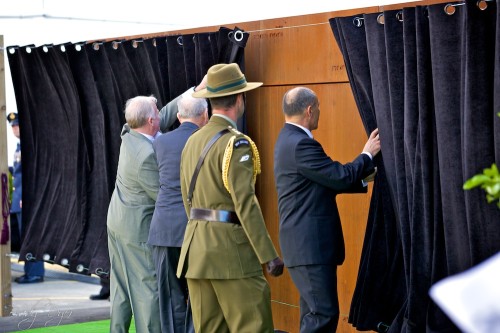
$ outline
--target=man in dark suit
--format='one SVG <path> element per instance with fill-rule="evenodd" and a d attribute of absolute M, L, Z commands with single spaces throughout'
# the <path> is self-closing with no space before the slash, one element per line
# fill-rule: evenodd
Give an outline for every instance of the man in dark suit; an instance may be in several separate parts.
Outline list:
<path fill-rule="evenodd" d="M 15 152 L 12 171 L 13 183 L 13 189 L 12 200 L 10 209 L 11 225 L 12 225 L 13 240 L 18 240 L 20 246 L 27 226 L 22 225 L 22 175 L 21 152 L 21 147 L 19 142 Z M 45 270 L 44 267 L 44 262 L 40 260 L 34 261 L 26 260 L 24 266 L 24 275 L 16 278 L 15 281 L 21 284 L 43 282 Z M 12 128 L 13 133 L 19 140 L 20 136 L 19 118 L 17 113 L 8 113 L 7 118 Z"/>
<path fill-rule="evenodd" d="M 318 98 L 312 90 L 304 87 L 296 87 L 285 93 L 283 100 L 283 110 L 286 122 L 277 139 L 274 154 L 274 169 L 275 181 L 278 194 L 278 206 L 280 222 L 279 237 L 283 258 L 290 275 L 300 294 L 300 332 L 335 332 L 338 323 L 339 309 L 336 284 L 337 278 L 337 266 L 343 263 L 345 250 L 341 224 L 335 198 L 337 194 L 346 193 L 367 192 L 365 179 L 374 177 L 375 167 L 371 159 L 380 151 L 378 129 L 372 132 L 361 154 L 353 162 L 343 165 L 327 156 L 320 144 L 314 140 L 311 131 L 317 129 L 320 112 Z"/>
<path fill-rule="evenodd" d="M 208 120 L 208 106 L 206 100 L 192 97 L 190 91 L 182 96 L 178 103 L 178 112 L 177 117 L 181 125 L 173 131 L 160 136 L 154 141 L 153 146 L 158 162 L 160 186 L 150 227 L 148 242 L 152 247 L 153 260 L 155 265 L 159 292 L 160 317 L 162 332 L 177 333 L 183 333 L 194 332 L 190 308 L 187 304 L 188 298 L 188 290 L 185 278 L 176 278 L 176 272 L 182 243 L 188 218 L 183 203 L 180 182 L 180 162 L 182 151 L 188 139 L 194 131 L 206 124 Z"/>

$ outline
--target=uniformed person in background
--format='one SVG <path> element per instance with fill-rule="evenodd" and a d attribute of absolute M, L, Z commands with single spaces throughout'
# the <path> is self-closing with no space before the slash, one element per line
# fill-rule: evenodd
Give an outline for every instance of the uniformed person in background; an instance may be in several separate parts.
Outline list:
<path fill-rule="evenodd" d="M 22 175 L 21 152 L 21 148 L 20 143 L 18 143 L 15 151 L 12 171 L 13 183 L 13 187 L 12 200 L 10 210 L 12 240 L 15 248 L 13 250 L 20 250 L 20 246 L 26 230 L 26 226 L 23 226 L 22 219 Z M 21 284 L 43 282 L 45 270 L 43 261 L 30 261 L 26 260 L 24 266 L 24 275 L 16 278 L 15 281 Z M 20 135 L 19 119 L 17 113 L 12 112 L 7 115 L 7 119 L 11 126 L 14 136 L 19 139 Z"/>
<path fill-rule="evenodd" d="M 261 264 L 265 264 L 269 275 L 278 276 L 283 273 L 283 263 L 270 239 L 258 201 L 255 195 L 255 179 L 260 170 L 260 162 L 257 149 L 250 138 L 236 130 L 237 119 L 243 115 L 245 108 L 245 92 L 259 87 L 262 83 L 247 82 L 237 64 L 216 64 L 209 69 L 207 75 L 207 87 L 193 94 L 193 97 L 209 98 L 212 109 L 212 116 L 208 124 L 192 135 L 184 148 L 181 159 L 181 187 L 184 204 L 189 218 L 182 246 L 177 275 L 187 278 L 195 329 L 197 333 L 212 332 L 274 332 L 270 299 L 270 288 L 263 274 Z"/>

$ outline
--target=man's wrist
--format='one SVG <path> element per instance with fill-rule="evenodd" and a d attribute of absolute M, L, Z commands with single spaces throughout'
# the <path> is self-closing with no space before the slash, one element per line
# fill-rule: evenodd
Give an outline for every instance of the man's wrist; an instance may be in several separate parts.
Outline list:
<path fill-rule="evenodd" d="M 369 156 L 370 159 L 373 160 L 373 157 L 371 153 L 366 151 L 363 151 L 362 154 L 367 154 L 365 155 Z"/>

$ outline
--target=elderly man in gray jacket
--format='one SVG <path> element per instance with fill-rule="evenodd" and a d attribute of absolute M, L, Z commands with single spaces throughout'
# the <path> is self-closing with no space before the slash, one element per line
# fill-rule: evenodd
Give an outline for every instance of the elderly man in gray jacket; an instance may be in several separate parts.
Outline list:
<path fill-rule="evenodd" d="M 159 175 L 157 162 L 152 143 L 159 134 L 160 129 L 165 132 L 175 121 L 177 112 L 177 101 L 179 97 L 168 104 L 159 113 L 154 96 L 138 96 L 128 100 L 125 109 L 126 122 L 121 133 L 122 138 L 115 187 L 108 210 L 107 224 L 109 253 L 111 266 L 110 280 L 111 294 L 111 315 L 110 332 L 128 332 L 133 314 L 135 322 L 136 332 L 161 332 L 157 283 L 151 248 L 147 243 L 149 231 L 159 187 Z"/>

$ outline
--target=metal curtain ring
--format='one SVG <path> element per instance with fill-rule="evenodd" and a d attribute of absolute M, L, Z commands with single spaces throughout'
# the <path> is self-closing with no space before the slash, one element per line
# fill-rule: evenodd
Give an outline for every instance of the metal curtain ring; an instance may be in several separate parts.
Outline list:
<path fill-rule="evenodd" d="M 458 3 L 456 4 L 447 4 L 444 8 L 444 10 L 446 14 L 451 16 L 452 15 L 456 12 L 456 8 L 454 7 L 461 6 L 465 5 L 465 3 Z"/>
<path fill-rule="evenodd" d="M 178 36 L 177 39 L 177 43 L 181 46 L 183 46 L 183 40 L 182 36 Z"/>
<path fill-rule="evenodd" d="M 88 268 L 84 267 L 84 265 L 80 264 L 78 266 L 77 264 L 76 270 L 80 273 L 85 272 L 83 271 L 88 271 Z"/>
<path fill-rule="evenodd" d="M 403 11 L 399 11 L 396 13 L 396 17 L 399 22 L 403 22 Z"/>
<path fill-rule="evenodd" d="M 240 30 L 239 30 L 234 33 L 234 39 L 239 42 L 240 41 L 242 41 L 244 36 L 243 32 Z"/>
<path fill-rule="evenodd" d="M 101 268 L 96 268 L 95 270 L 95 274 L 99 276 L 105 275 L 106 276 L 110 274 L 107 272 L 103 272 L 105 271 Z"/>
<path fill-rule="evenodd" d="M 378 15 L 377 18 L 377 22 L 382 25 L 384 25 L 385 21 L 385 18 L 383 13 L 382 13 Z"/>
<path fill-rule="evenodd" d="M 353 24 L 357 27 L 361 27 L 363 24 L 363 22 L 364 18 L 359 17 L 355 17 L 353 20 Z"/>
<path fill-rule="evenodd" d="M 478 0 L 476 4 L 479 9 L 482 10 L 486 10 L 488 6 L 487 1 L 485 0 Z"/>

